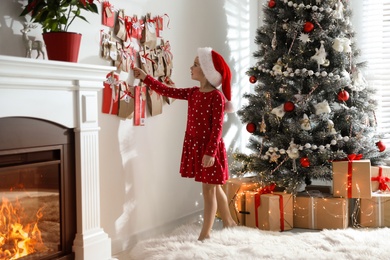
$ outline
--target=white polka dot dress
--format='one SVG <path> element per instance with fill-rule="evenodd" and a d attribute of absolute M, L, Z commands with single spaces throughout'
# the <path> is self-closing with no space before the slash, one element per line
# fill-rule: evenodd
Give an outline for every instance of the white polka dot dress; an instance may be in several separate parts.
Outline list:
<path fill-rule="evenodd" d="M 228 170 L 228 165 L 225 146 L 222 137 L 222 130 L 224 114 L 224 96 L 220 91 L 216 90 L 209 92 L 203 92 L 199 91 L 199 87 L 185 88 L 174 88 L 168 87 L 150 76 L 146 76 L 144 83 L 154 90 L 162 95 L 177 99 L 188 100 L 188 110 L 186 131 L 183 146 L 181 161 L 180 172 L 182 177 L 195 178 L 195 181 L 213 184 L 224 184 L 229 177 Z M 209 167 L 202 167 L 201 163 L 204 154 L 215 157 L 215 162 L 213 166 Z"/>

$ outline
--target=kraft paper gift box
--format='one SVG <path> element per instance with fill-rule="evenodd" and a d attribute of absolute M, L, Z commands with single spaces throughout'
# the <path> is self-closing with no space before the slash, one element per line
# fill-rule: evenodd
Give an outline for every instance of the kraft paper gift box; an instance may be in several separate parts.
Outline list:
<path fill-rule="evenodd" d="M 260 187 L 260 183 L 256 179 L 255 177 L 243 177 L 241 178 L 233 178 L 228 180 L 222 187 L 227 197 L 229 208 L 231 215 L 235 222 L 239 225 L 245 225 L 245 192 L 250 191 L 256 190 Z"/>
<path fill-rule="evenodd" d="M 390 167 L 386 166 L 371 166 L 371 184 L 372 192 L 380 191 L 385 192 L 389 192 L 390 190 L 389 186 L 390 184 Z"/>
<path fill-rule="evenodd" d="M 294 199 L 294 216 L 293 218 L 294 228 L 300 228 L 320 230 L 325 229 L 344 229 L 348 227 L 348 198 L 336 198 L 329 194 L 324 194 L 320 192 L 316 193 L 312 192 L 301 192 L 303 193 L 298 193 Z"/>
<path fill-rule="evenodd" d="M 252 227 L 256 227 L 263 230 L 277 231 L 281 231 L 290 230 L 293 228 L 293 198 L 292 194 L 281 192 L 276 192 L 265 194 L 259 194 L 262 192 L 255 191 L 245 192 L 246 201 L 246 205 L 245 226 Z"/>
<path fill-rule="evenodd" d="M 332 163 L 333 171 L 333 197 L 356 198 L 371 198 L 371 167 L 370 160 L 354 160 L 350 161 L 338 161 Z"/>
<path fill-rule="evenodd" d="M 146 109 L 146 87 L 144 86 L 135 86 L 134 89 L 134 115 L 133 117 L 135 126 L 141 126 L 145 125 Z"/>
<path fill-rule="evenodd" d="M 360 199 L 360 207 L 358 219 L 359 224 L 363 227 L 390 227 L 390 195 L 382 194 L 375 194 L 369 199 Z"/>

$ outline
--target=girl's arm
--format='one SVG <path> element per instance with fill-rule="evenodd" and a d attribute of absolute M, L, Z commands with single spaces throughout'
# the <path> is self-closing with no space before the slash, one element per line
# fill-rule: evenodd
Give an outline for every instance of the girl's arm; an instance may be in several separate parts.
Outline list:
<path fill-rule="evenodd" d="M 135 78 L 140 79 L 148 86 L 153 90 L 162 95 L 165 96 L 177 99 L 183 99 L 188 100 L 189 97 L 194 88 L 179 88 L 169 87 L 165 85 L 159 81 L 148 75 L 141 69 L 136 67 L 133 68 Z"/>

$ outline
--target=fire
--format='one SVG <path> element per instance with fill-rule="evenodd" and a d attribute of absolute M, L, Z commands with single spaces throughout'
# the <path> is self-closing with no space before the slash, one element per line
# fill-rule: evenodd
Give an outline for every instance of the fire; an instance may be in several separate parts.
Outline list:
<path fill-rule="evenodd" d="M 35 220 L 28 223 L 23 223 L 24 215 L 23 209 L 17 199 L 13 205 L 8 199 L 3 197 L 0 207 L 0 260 L 8 260 L 17 259 L 33 253 L 46 251 L 47 250 L 41 238 L 41 232 L 38 227 L 38 221 L 43 217 L 42 208 L 37 211 L 35 215 Z"/>

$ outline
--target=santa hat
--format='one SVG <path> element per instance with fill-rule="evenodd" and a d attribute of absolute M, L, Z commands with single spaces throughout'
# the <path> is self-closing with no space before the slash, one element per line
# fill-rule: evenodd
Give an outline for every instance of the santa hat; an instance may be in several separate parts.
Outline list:
<path fill-rule="evenodd" d="M 231 72 L 229 67 L 222 56 L 218 53 L 213 50 L 209 47 L 203 48 L 198 48 L 198 54 L 200 65 L 204 75 L 211 85 L 215 87 L 222 85 L 222 92 L 227 100 L 225 103 L 225 111 L 229 113 L 234 112 L 233 106 L 231 102 Z"/>

